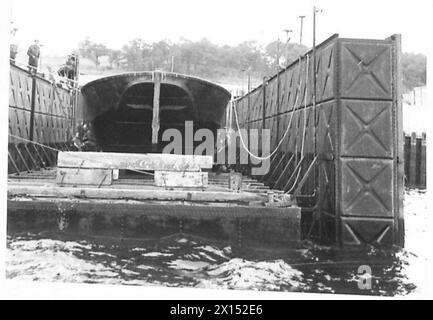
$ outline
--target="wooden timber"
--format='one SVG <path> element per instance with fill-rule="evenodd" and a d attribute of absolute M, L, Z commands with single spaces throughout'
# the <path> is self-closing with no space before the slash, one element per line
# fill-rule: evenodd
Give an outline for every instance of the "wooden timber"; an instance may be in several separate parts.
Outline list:
<path fill-rule="evenodd" d="M 57 167 L 82 168 L 117 169 L 163 171 L 199 171 L 202 169 L 210 169 L 213 165 L 213 158 L 209 156 L 183 155 L 165 154 L 160 154 L 156 153 L 150 154 L 134 154 L 116 153 L 94 152 L 59 152 Z"/>
<path fill-rule="evenodd" d="M 120 175 L 118 180 L 113 180 L 110 176 L 111 186 L 106 183 L 101 183 L 97 186 L 77 184 L 70 181 L 62 186 L 57 185 L 58 179 L 64 175 L 57 173 L 67 170 L 63 168 L 43 170 L 37 172 L 23 173 L 19 175 L 10 175 L 8 179 L 8 197 L 31 197 L 35 198 L 42 197 L 46 198 L 105 199 L 125 199 L 145 201 L 177 201 L 227 203 L 253 203 L 260 206 L 264 206 L 268 199 L 269 187 L 252 179 L 244 177 L 239 192 L 232 192 L 229 187 L 229 180 L 230 174 L 219 174 L 203 172 L 188 172 L 184 174 L 199 174 L 208 188 L 204 191 L 202 187 L 190 187 L 186 186 L 174 187 L 160 183 L 155 187 L 154 177 L 137 173 L 128 176 Z M 84 168 L 78 169 L 69 169 L 68 174 L 89 174 Z M 156 176 L 169 175 L 183 175 L 179 172 L 156 172 Z M 282 193 L 276 189 L 271 191 L 276 194 Z M 104 172 L 95 170 L 101 174 L 101 181 Z M 208 174 L 208 181 L 204 178 Z"/>
<path fill-rule="evenodd" d="M 155 171 L 155 182 L 156 186 L 163 187 L 200 187 L 204 188 L 208 186 L 208 172 L 187 172 L 165 171 Z"/>
<path fill-rule="evenodd" d="M 78 185 L 76 184 L 85 185 L 94 185 L 98 186 L 103 185 L 112 185 L 113 175 L 112 170 L 106 169 L 87 169 L 79 168 L 81 169 L 71 168 L 59 168 L 57 171 L 57 177 L 56 181 L 58 185 Z"/>

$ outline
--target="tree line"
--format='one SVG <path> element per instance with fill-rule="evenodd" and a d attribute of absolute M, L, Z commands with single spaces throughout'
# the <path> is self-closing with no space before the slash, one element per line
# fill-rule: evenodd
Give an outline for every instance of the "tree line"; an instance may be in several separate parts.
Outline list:
<path fill-rule="evenodd" d="M 103 68 L 122 71 L 153 70 L 172 71 L 172 66 L 175 72 L 201 77 L 216 81 L 223 79 L 245 79 L 248 73 L 254 79 L 258 80 L 265 76 L 275 74 L 278 65 L 283 67 L 289 64 L 308 51 L 308 47 L 294 43 L 286 43 L 279 40 L 263 46 L 253 41 L 245 41 L 234 46 L 224 45 L 217 45 L 205 38 L 198 41 L 192 41 L 183 38 L 176 42 L 165 40 L 149 43 L 139 38 L 131 40 L 119 50 L 110 49 L 103 44 L 94 42 L 87 38 L 79 44 L 80 55 L 93 61 L 97 69 L 100 65 L 100 57 L 108 56 L 109 65 Z M 426 81 L 426 58 L 423 54 L 404 53 L 402 57 L 403 85 L 405 91 L 409 91 L 415 87 L 425 85 Z"/>
<path fill-rule="evenodd" d="M 185 39 L 175 42 L 164 40 L 152 43 L 147 43 L 143 40 L 138 38 L 131 40 L 119 50 L 113 50 L 102 44 L 93 42 L 88 38 L 79 44 L 80 55 L 93 61 L 97 68 L 100 64 L 100 58 L 108 55 L 109 69 L 129 71 L 144 70 L 156 70 L 171 71 L 172 65 L 175 72 L 207 78 L 213 80 L 224 78 L 245 78 L 248 71 L 253 78 L 261 78 L 275 73 L 277 66 L 277 56 L 281 67 L 283 67 L 297 58 L 309 49 L 305 46 L 293 43 L 287 44 L 281 41 L 274 41 L 265 46 L 261 46 L 253 41 L 243 42 L 235 46 L 223 45 L 217 45 L 206 39 L 198 41 L 192 41 Z"/>

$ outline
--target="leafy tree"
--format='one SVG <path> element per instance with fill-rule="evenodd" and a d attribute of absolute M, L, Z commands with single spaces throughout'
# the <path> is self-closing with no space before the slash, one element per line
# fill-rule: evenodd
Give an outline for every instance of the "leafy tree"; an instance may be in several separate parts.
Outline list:
<path fill-rule="evenodd" d="M 123 56 L 123 52 L 120 50 L 109 50 L 108 54 L 109 58 L 109 62 L 112 69 L 113 68 L 120 69 L 122 61 Z"/>
<path fill-rule="evenodd" d="M 406 92 L 411 90 L 415 87 L 422 86 L 426 84 L 426 57 L 422 54 L 404 53 L 402 56 L 402 62 L 403 84 L 403 88 Z"/>
<path fill-rule="evenodd" d="M 108 54 L 109 53 L 109 49 L 104 45 L 99 43 L 95 43 L 92 41 L 87 37 L 84 41 L 79 44 L 79 51 L 82 56 L 89 59 L 94 62 L 96 66 L 99 66 L 99 59 L 100 57 Z"/>
<path fill-rule="evenodd" d="M 151 51 L 151 47 L 142 40 L 138 38 L 132 40 L 126 45 L 124 45 L 122 49 L 123 55 L 126 61 L 126 69 L 131 71 L 136 70 L 144 70 L 151 66 L 151 60 L 150 55 Z"/>
<path fill-rule="evenodd" d="M 174 58 L 174 72 L 181 73 L 207 78 L 218 82 L 221 78 L 246 79 L 246 71 L 251 75 L 253 82 L 261 82 L 262 77 L 274 74 L 276 69 L 277 50 L 280 56 L 279 63 L 280 67 L 285 67 L 307 52 L 307 47 L 299 44 L 274 41 L 264 47 L 253 41 L 246 41 L 233 46 L 225 45 L 219 46 L 204 38 L 198 41 L 193 41 L 183 38 L 174 43 L 164 39 L 150 44 L 139 38 L 133 39 L 123 46 L 121 50 L 111 50 L 101 44 L 95 43 L 87 38 L 78 46 L 81 55 L 92 60 L 98 66 L 100 57 L 107 54 L 112 68 L 134 71 L 159 69 L 165 71 L 171 71 L 171 59 Z M 426 85 L 426 57 L 421 54 L 404 53 L 402 57 L 403 85 L 406 91 L 418 86 Z"/>

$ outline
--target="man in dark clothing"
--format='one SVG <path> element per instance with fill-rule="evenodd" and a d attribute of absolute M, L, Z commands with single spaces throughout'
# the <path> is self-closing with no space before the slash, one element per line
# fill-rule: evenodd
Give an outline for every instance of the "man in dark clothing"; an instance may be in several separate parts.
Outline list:
<path fill-rule="evenodd" d="M 97 151 L 96 142 L 96 140 L 94 136 L 92 127 L 90 123 L 85 124 L 82 123 L 77 127 L 76 131 L 77 131 L 73 139 L 74 144 L 78 150 L 79 151 Z"/>
<path fill-rule="evenodd" d="M 38 40 L 35 40 L 33 45 L 31 45 L 28 49 L 27 54 L 29 57 L 28 64 L 29 70 L 30 72 L 34 72 L 36 73 L 38 67 L 38 63 L 40 55 L 40 51 L 39 42 Z"/>
<path fill-rule="evenodd" d="M 10 60 L 14 65 L 15 63 L 16 58 L 18 51 L 18 46 L 16 38 L 16 33 L 18 29 L 17 28 L 13 28 L 11 32 L 10 45 Z"/>

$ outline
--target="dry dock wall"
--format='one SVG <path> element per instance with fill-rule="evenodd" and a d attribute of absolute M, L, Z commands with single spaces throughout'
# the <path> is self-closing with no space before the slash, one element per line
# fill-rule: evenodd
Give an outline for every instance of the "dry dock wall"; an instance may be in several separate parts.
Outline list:
<path fill-rule="evenodd" d="M 401 72 L 400 67 L 401 37 L 396 35 L 384 40 L 344 39 L 335 35 L 316 47 L 316 55 L 311 51 L 246 95 L 234 102 L 241 128 L 271 129 L 271 150 L 275 149 L 288 127 L 288 133 L 271 162 L 271 171 L 261 179 L 273 187 L 293 193 L 305 176 L 303 186 L 298 189 L 298 202 L 303 208 L 302 220 L 304 237 L 317 238 L 344 245 L 404 245 L 404 226 L 402 202 L 403 194 L 403 135 L 401 121 Z M 316 72 L 316 82 L 313 73 L 314 64 Z M 317 154 L 317 162 L 313 162 Z"/>
<path fill-rule="evenodd" d="M 11 173 L 48 166 L 54 164 L 56 155 L 54 151 L 29 142 L 30 141 L 50 146 L 55 149 L 65 149 L 70 142 L 74 132 L 76 117 L 78 113 L 78 96 L 71 91 L 61 88 L 54 84 L 15 65 L 11 64 L 10 69 L 9 104 L 9 155 L 8 172 Z"/>

